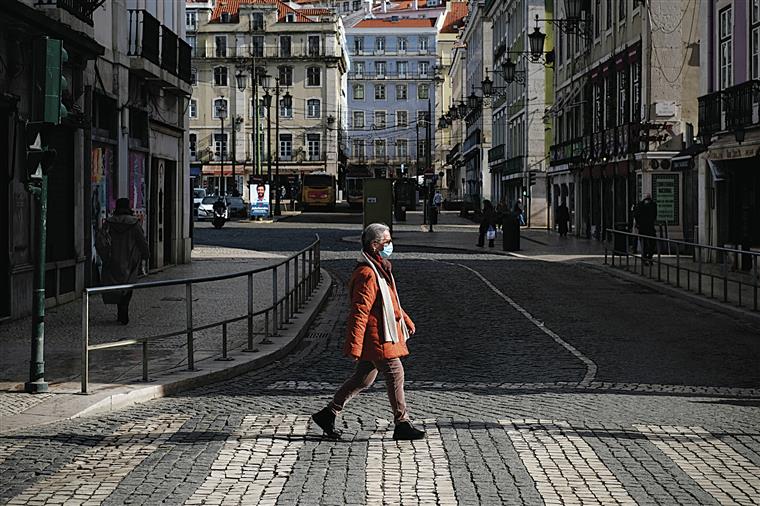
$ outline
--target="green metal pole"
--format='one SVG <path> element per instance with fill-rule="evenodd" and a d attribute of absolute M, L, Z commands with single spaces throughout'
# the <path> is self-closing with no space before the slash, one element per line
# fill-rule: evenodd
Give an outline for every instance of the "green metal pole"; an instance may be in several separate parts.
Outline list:
<path fill-rule="evenodd" d="M 35 282 L 35 287 L 33 293 L 33 316 L 31 350 L 30 371 L 30 379 L 25 385 L 25 391 L 31 393 L 42 393 L 48 391 L 48 384 L 44 379 L 44 329 L 45 305 L 46 242 L 47 199 L 48 189 L 48 176 L 43 174 L 39 188 L 32 188 L 32 193 L 37 197 L 39 204 L 37 259 Z"/>

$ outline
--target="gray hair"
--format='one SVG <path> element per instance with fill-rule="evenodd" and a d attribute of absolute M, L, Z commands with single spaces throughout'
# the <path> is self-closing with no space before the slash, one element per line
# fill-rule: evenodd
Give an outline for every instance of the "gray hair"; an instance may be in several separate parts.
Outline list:
<path fill-rule="evenodd" d="M 382 223 L 372 223 L 365 228 L 361 236 L 362 244 L 363 249 L 368 249 L 371 243 L 375 241 L 380 241 L 385 233 L 385 232 L 390 230 L 389 227 Z"/>

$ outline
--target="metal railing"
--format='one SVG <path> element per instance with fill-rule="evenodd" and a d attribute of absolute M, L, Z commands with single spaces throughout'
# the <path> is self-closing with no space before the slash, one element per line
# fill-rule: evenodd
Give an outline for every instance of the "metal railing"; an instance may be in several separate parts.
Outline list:
<path fill-rule="evenodd" d="M 617 230 L 606 229 L 606 235 L 604 264 L 611 256 L 611 265 L 615 268 L 617 259 L 617 266 L 666 283 L 713 298 L 719 297 L 724 303 L 732 303 L 742 307 L 746 306 L 755 311 L 759 310 L 758 297 L 760 282 L 758 275 L 758 265 L 760 261 L 760 253 L 742 249 L 711 246 Z"/>
<path fill-rule="evenodd" d="M 142 346 L 142 381 L 149 381 L 150 343 L 162 339 L 186 335 L 188 370 L 195 371 L 194 333 L 221 326 L 221 360 L 228 360 L 228 326 L 233 323 L 247 321 L 247 352 L 254 352 L 254 318 L 263 316 L 264 324 L 263 339 L 257 344 L 271 344 L 269 336 L 279 336 L 278 332 L 308 300 L 321 281 L 320 239 L 318 235 L 313 243 L 291 256 L 272 265 L 235 273 L 203 277 L 88 288 L 84 291 L 82 306 L 81 393 L 88 393 L 89 379 L 89 352 L 138 345 Z M 185 328 L 175 331 L 156 335 L 94 344 L 90 344 L 89 303 L 91 296 L 122 291 L 172 287 L 185 286 Z M 245 314 L 201 325 L 195 325 L 193 321 L 193 286 L 197 284 L 234 279 L 247 276 L 247 310 Z M 272 286 L 272 303 L 265 308 L 255 311 L 254 275 L 271 272 Z M 279 275 L 284 272 L 284 294 L 278 295 Z"/>

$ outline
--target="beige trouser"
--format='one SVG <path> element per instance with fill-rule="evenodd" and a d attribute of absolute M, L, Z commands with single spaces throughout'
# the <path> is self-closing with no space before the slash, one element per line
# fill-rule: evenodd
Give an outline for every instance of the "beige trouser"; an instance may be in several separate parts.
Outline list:
<path fill-rule="evenodd" d="M 340 413 L 348 401 L 373 384 L 379 371 L 385 376 L 388 397 L 394 416 L 394 423 L 409 421 L 404 393 L 404 370 L 400 358 L 373 361 L 358 361 L 354 372 L 337 391 L 330 405 L 331 410 L 336 416 Z"/>

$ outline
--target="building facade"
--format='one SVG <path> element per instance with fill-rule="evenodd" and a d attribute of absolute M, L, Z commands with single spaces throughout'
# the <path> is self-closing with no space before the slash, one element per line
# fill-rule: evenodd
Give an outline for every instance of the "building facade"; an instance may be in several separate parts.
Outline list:
<path fill-rule="evenodd" d="M 253 179 L 271 181 L 274 188 L 284 188 L 287 197 L 294 196 L 302 174 L 321 170 L 337 177 L 343 169 L 340 140 L 346 106 L 345 81 L 348 64 L 341 18 L 326 8 L 298 7 L 276 0 L 246 0 L 227 4 L 188 3 L 188 23 L 194 27 L 189 38 L 194 54 L 193 96 L 188 112 L 190 120 L 190 155 L 196 168 L 197 184 L 204 186 L 212 193 L 240 193 L 248 201 L 248 182 Z M 267 93 L 272 106 L 266 107 Z"/>
<path fill-rule="evenodd" d="M 348 128 L 347 143 L 349 155 L 348 175 L 379 177 L 406 177 L 420 175 L 427 169 L 432 171 L 432 141 L 436 136 L 433 115 L 436 105 L 436 84 L 439 77 L 437 70 L 436 48 L 439 17 L 415 19 L 399 18 L 364 19 L 347 29 L 348 48 L 351 54 L 351 68 L 348 81 Z"/>
<path fill-rule="evenodd" d="M 757 169 L 760 144 L 760 117 L 758 113 L 758 94 L 760 90 L 760 1 L 703 0 L 700 4 L 700 61 L 704 62 L 700 73 L 699 124 L 698 134 L 702 147 L 707 149 L 695 163 L 698 174 L 698 200 L 700 209 L 698 221 L 700 243 L 757 250 L 760 246 L 760 174 Z M 750 262 L 742 261 L 740 267 L 747 270 L 752 268 Z"/>

